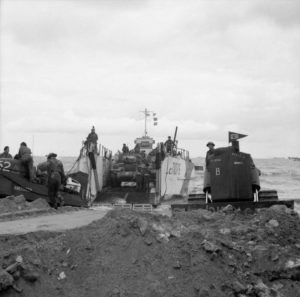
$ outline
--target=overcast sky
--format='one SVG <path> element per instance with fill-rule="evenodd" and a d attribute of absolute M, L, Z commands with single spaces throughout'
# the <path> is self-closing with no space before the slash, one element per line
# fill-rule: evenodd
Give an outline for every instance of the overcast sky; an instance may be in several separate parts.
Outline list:
<path fill-rule="evenodd" d="M 35 155 L 42 155 L 54 151 L 60 156 L 77 156 L 83 140 L 94 124 L 101 143 L 115 152 L 126 142 L 132 149 L 135 138 L 144 135 L 144 117 L 140 111 L 146 108 L 157 113 L 159 125 L 153 126 L 152 117 L 148 122 L 148 133 L 158 141 L 164 141 L 178 127 L 179 146 L 188 149 L 192 157 L 205 156 L 207 141 L 214 141 L 217 146 L 228 146 L 228 130 L 250 135 L 240 141 L 241 150 L 252 154 L 253 158 L 300 156 L 300 41 L 300 1 L 258 1 L 224 0 L 220 1 L 182 0 L 112 0 L 102 1 L 72 0 L 57 1 L 1 0 L 1 42 L 0 46 L 1 74 L 1 125 L 0 150 L 6 145 L 11 146 L 11 153 L 16 154 L 20 141 L 25 141 L 33 150 Z"/>

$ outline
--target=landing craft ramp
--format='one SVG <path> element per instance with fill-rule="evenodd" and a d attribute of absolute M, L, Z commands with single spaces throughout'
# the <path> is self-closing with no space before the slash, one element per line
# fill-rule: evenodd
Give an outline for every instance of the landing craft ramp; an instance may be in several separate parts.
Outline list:
<path fill-rule="evenodd" d="M 172 204 L 171 207 L 173 212 L 184 211 L 190 211 L 200 209 L 206 209 L 212 211 L 217 211 L 227 206 L 227 205 L 231 205 L 233 209 L 237 210 L 238 208 L 242 211 L 249 210 L 254 210 L 260 208 L 268 208 L 274 205 L 284 205 L 289 208 L 294 209 L 294 200 L 283 200 L 279 201 L 273 200 L 275 201 L 259 201 L 257 202 L 249 201 L 221 202 L 208 203 L 202 202 L 193 202 L 185 204 L 184 203 Z"/>
<path fill-rule="evenodd" d="M 117 188 L 105 188 L 100 192 L 98 193 L 97 197 L 94 201 L 93 204 L 117 204 L 121 203 L 134 204 L 154 204 L 155 194 L 156 193 L 143 192 L 139 192 L 134 188 L 125 188 L 119 187 Z"/>

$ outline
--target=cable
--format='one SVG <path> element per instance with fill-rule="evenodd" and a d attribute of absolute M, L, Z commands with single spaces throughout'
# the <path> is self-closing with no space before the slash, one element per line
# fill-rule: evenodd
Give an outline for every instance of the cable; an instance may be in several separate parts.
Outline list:
<path fill-rule="evenodd" d="M 166 187 L 163 197 L 164 197 L 167 191 L 167 178 L 169 167 L 169 156 L 167 156 L 167 168 L 165 178 L 165 183 Z"/>
<path fill-rule="evenodd" d="M 69 169 L 66 175 L 70 175 L 69 174 L 75 166 L 79 161 L 82 155 L 82 151 L 83 151 L 81 148 L 80 153 L 77 159 L 71 168 L 72 169 Z"/>

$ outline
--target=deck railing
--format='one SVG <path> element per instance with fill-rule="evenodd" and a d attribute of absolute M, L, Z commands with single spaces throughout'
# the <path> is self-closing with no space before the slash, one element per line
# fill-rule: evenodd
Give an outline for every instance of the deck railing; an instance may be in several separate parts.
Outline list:
<path fill-rule="evenodd" d="M 112 151 L 105 147 L 104 145 L 100 144 L 99 143 L 97 154 L 103 157 L 110 158 L 111 158 L 112 154 Z"/>

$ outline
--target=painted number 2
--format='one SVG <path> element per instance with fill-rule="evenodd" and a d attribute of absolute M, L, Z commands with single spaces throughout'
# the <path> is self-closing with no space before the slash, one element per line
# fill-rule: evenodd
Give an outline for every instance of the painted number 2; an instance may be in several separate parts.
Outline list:
<path fill-rule="evenodd" d="M 11 168 L 11 163 L 8 161 L 2 161 L 1 159 L 0 164 L 0 170 L 7 171 L 9 171 L 10 166 Z"/>
<path fill-rule="evenodd" d="M 220 168 L 216 168 L 216 175 L 220 175 Z"/>

